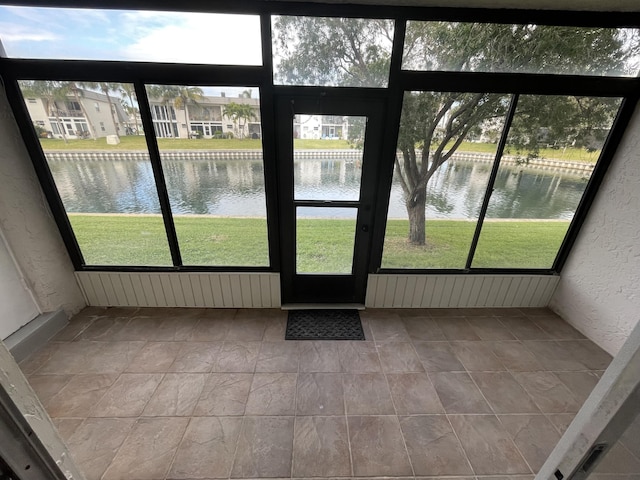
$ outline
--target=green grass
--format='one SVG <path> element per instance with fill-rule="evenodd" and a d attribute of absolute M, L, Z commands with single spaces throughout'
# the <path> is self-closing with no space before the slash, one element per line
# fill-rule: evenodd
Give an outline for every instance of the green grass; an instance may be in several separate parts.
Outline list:
<path fill-rule="evenodd" d="M 113 150 L 117 151 L 134 150 L 147 150 L 145 136 L 121 136 L 119 145 L 108 145 L 105 138 L 96 139 L 68 140 L 66 144 L 63 139 L 40 139 L 43 150 Z M 263 147 L 261 140 L 255 139 L 175 139 L 159 138 L 158 145 L 161 150 L 259 150 Z M 344 140 L 307 140 L 295 139 L 294 144 L 296 149 L 320 149 L 324 150 L 335 149 L 347 149 L 351 148 L 348 142 Z"/>
<path fill-rule="evenodd" d="M 121 136 L 119 145 L 107 145 L 106 138 L 75 140 L 68 140 L 66 144 L 62 139 L 40 139 L 44 151 L 52 150 L 112 150 L 116 151 L 135 150 L 147 150 L 147 145 L 144 136 Z M 158 143 L 160 150 L 258 150 L 262 148 L 261 140 L 251 139 L 173 139 L 159 138 Z M 588 152 L 584 149 L 570 148 L 557 150 L 545 148 L 540 150 L 539 154 L 540 158 L 580 162 L 593 163 L 597 161 L 600 151 Z M 315 150 L 350 149 L 351 147 L 347 140 L 324 140 L 294 139 L 294 148 L 303 150 Z M 463 152 L 486 153 L 494 154 L 496 150 L 496 144 L 463 142 L 457 151 Z M 506 154 L 516 154 L 507 150 Z"/>
<path fill-rule="evenodd" d="M 70 220 L 88 265 L 171 265 L 164 227 L 160 215 L 101 215 L 69 214 Z M 268 253 L 265 219 L 253 218 L 186 217 L 176 216 L 175 221 L 184 265 L 245 266 L 268 266 Z M 567 221 L 525 221 L 485 221 L 473 266 L 500 268 L 550 268 L 569 225 Z M 475 225 L 470 221 L 427 220 L 427 246 L 410 245 L 407 240 L 408 222 L 404 220 L 388 220 L 382 268 L 464 268 Z M 298 272 L 343 272 L 350 267 L 354 233 L 352 220 L 326 219 L 301 219 L 298 223 L 299 235 Z"/>

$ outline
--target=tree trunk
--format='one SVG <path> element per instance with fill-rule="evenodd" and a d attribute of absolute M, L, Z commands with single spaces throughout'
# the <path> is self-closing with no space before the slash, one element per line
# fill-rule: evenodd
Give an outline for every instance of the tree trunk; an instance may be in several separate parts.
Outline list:
<path fill-rule="evenodd" d="M 409 219 L 409 242 L 414 245 L 425 245 L 426 241 L 425 228 L 425 220 L 426 216 L 425 212 L 426 206 L 426 189 L 422 188 L 418 193 L 413 195 L 410 199 L 406 201 L 406 206 Z"/>

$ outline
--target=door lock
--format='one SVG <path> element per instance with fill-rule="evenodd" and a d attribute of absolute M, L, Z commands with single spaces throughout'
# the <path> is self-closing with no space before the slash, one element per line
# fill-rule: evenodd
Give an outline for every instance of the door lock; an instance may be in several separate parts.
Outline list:
<path fill-rule="evenodd" d="M 369 230 L 369 226 L 365 224 L 365 226 L 364 224 L 361 228 L 361 230 L 364 232 L 368 232 Z"/>

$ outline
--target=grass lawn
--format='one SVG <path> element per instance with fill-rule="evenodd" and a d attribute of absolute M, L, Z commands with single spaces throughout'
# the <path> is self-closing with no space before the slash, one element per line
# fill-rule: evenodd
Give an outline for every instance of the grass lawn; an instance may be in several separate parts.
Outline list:
<path fill-rule="evenodd" d="M 66 144 L 62 139 L 40 139 L 43 150 L 112 150 L 116 151 L 135 150 L 147 150 L 145 136 L 120 136 L 121 143 L 117 145 L 107 145 L 106 138 L 75 140 L 68 140 Z M 175 139 L 159 138 L 158 143 L 160 150 L 188 150 L 192 149 L 201 150 L 258 150 L 262 148 L 261 140 L 249 139 Z M 570 148 L 565 150 L 559 149 L 541 149 L 539 153 L 540 158 L 592 163 L 596 162 L 600 152 L 588 152 L 584 149 Z M 299 149 L 314 150 L 351 149 L 349 142 L 345 140 L 326 140 L 294 139 L 294 148 Z M 496 153 L 496 144 L 464 142 L 459 147 L 459 152 Z M 506 151 L 507 154 L 516 153 Z"/>
<path fill-rule="evenodd" d="M 68 140 L 66 144 L 62 139 L 40 139 L 43 150 L 114 150 L 118 151 L 133 150 L 147 150 L 145 136 L 120 136 L 121 143 L 117 145 L 107 145 L 106 138 L 75 140 Z M 262 140 L 254 139 L 175 139 L 159 138 L 158 143 L 160 150 L 188 150 L 192 149 L 201 150 L 258 150 L 262 148 Z M 293 145 L 298 149 L 319 149 L 323 150 L 338 149 L 351 149 L 349 143 L 344 140 L 306 140 L 296 139 Z"/>
<path fill-rule="evenodd" d="M 172 265 L 162 219 L 159 215 L 101 215 L 69 214 L 70 220 L 88 265 Z M 245 266 L 268 266 L 268 253 L 265 219 L 250 218 L 186 217 L 176 216 L 175 222 L 184 265 Z M 483 227 L 473 267 L 549 268 L 566 233 L 568 221 L 487 221 Z M 427 246 L 414 246 L 407 243 L 408 224 L 407 220 L 390 220 L 388 224 L 382 264 L 382 268 L 463 268 L 475 226 L 474 222 L 445 220 L 427 220 Z M 298 223 L 299 235 L 298 272 L 344 272 L 349 269 L 353 245 L 353 221 L 333 219 L 301 219 Z"/>

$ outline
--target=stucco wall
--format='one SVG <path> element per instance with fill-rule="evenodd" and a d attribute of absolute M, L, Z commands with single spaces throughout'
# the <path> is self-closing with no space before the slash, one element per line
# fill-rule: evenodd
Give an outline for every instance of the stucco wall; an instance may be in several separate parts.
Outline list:
<path fill-rule="evenodd" d="M 637 109 L 584 225 L 567 263 L 561 274 L 561 281 L 550 303 L 551 308 L 612 355 L 616 354 L 640 318 L 640 108 Z"/>
<path fill-rule="evenodd" d="M 0 87 L 0 227 L 30 290 L 34 293 L 37 303 L 43 311 L 54 311 L 62 307 L 69 316 L 76 313 L 85 306 L 85 301 L 74 276 L 73 268 L 55 223 L 48 207 L 27 152 L 8 104 L 4 90 Z"/>

